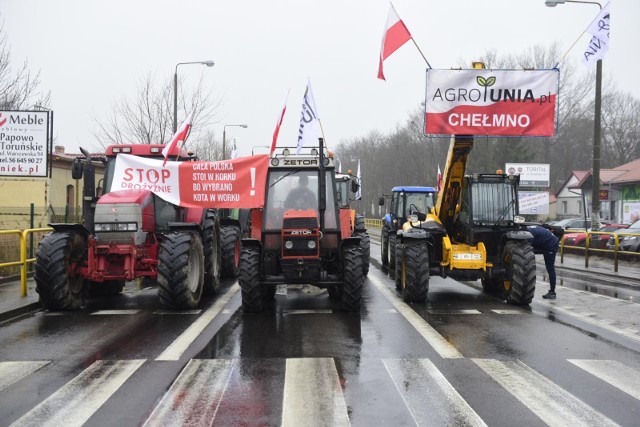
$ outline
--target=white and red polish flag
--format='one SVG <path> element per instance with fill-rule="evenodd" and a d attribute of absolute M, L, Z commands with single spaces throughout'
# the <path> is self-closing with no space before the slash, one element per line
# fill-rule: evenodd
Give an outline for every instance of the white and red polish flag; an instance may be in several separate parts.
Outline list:
<path fill-rule="evenodd" d="M 442 188 L 442 175 L 439 164 L 438 163 L 437 176 L 437 183 L 436 188 L 438 192 L 440 192 Z"/>
<path fill-rule="evenodd" d="M 178 145 L 181 141 L 183 145 L 187 138 L 192 125 L 193 112 L 191 113 L 177 130 L 173 136 L 171 140 L 165 147 L 162 151 L 164 158 L 163 168 L 166 164 L 167 160 L 170 155 L 179 155 Z"/>
<path fill-rule="evenodd" d="M 272 142 L 270 153 L 270 155 L 273 154 L 274 150 L 275 150 L 279 133 L 280 128 L 286 111 L 286 108 L 289 92 L 288 92 L 286 97 L 282 111 L 273 133 Z"/>
<path fill-rule="evenodd" d="M 378 78 L 386 81 L 383 71 L 383 61 L 387 58 L 404 44 L 412 38 L 410 33 L 404 23 L 399 17 L 392 4 L 390 4 L 390 8 L 384 33 L 381 48 L 379 61 Z"/>

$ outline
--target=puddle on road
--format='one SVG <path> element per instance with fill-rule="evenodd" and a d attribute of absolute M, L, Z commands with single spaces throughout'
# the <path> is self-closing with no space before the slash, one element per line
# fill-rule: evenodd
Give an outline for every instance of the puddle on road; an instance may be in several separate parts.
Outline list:
<path fill-rule="evenodd" d="M 610 297 L 630 302 L 634 302 L 636 303 L 640 302 L 640 292 L 608 285 L 595 285 L 591 284 L 577 283 L 571 280 L 567 280 L 558 278 L 558 285 L 573 289 Z"/>

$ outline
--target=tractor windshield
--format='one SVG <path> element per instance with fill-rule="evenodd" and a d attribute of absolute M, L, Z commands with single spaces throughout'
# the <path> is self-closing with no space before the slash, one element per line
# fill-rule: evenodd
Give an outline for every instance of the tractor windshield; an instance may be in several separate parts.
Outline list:
<path fill-rule="evenodd" d="M 508 182 L 503 181 L 499 182 L 475 182 L 472 187 L 472 210 L 474 223 L 484 223 L 497 224 L 505 222 L 512 222 L 516 213 L 515 190 L 513 185 Z"/>
<path fill-rule="evenodd" d="M 318 170 L 282 170 L 270 170 L 269 175 L 267 197 L 265 204 L 264 217 L 265 230 L 278 230 L 282 228 L 282 219 L 285 210 L 301 210 L 312 209 L 318 212 Z M 326 171 L 326 199 L 325 228 L 337 228 L 336 212 L 332 178 L 330 171 Z"/>
<path fill-rule="evenodd" d="M 430 209 L 435 206 L 434 197 L 434 193 L 410 193 L 406 192 L 404 199 L 404 206 L 401 204 L 398 205 L 398 211 L 395 215 L 401 218 L 406 218 L 408 215 L 417 210 L 421 213 L 429 213 Z"/>

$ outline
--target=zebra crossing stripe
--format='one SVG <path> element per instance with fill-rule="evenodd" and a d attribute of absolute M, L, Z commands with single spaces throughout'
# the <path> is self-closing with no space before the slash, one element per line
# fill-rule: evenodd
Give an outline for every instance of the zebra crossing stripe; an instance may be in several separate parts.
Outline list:
<path fill-rule="evenodd" d="M 422 336 L 434 349 L 442 358 L 463 358 L 464 356 L 451 344 L 412 309 L 405 303 L 399 300 L 397 296 L 393 295 L 389 289 L 376 277 L 370 275 L 367 278 L 386 298 L 394 307 L 398 312 L 402 314 L 405 318 Z"/>
<path fill-rule="evenodd" d="M 162 426 L 188 426 L 211 425 L 216 415 L 235 365 L 235 361 L 230 359 L 220 359 L 206 360 L 192 359 L 183 370 L 144 424 L 145 427 Z"/>
<path fill-rule="evenodd" d="M 240 289 L 237 282 L 227 290 L 225 294 L 220 296 L 213 305 L 200 316 L 155 359 L 157 361 L 178 361 L 181 356 L 192 343 L 223 309 L 223 308 Z"/>
<path fill-rule="evenodd" d="M 560 387 L 519 360 L 513 361 L 501 361 L 489 359 L 471 359 L 491 377 L 538 416 L 547 425 L 560 427 L 581 425 L 606 426 L 617 426 L 617 424 L 579 399 Z"/>
<path fill-rule="evenodd" d="M 286 359 L 286 366 L 283 401 L 282 426 L 285 427 L 306 425 L 325 426 L 350 426 L 347 409 L 334 360 L 330 358 L 302 358 L 298 359 Z"/>
<path fill-rule="evenodd" d="M 417 425 L 446 425 L 487 426 L 484 422 L 448 381 L 432 362 L 428 359 L 384 359 L 383 362 L 398 391 Z"/>
<path fill-rule="evenodd" d="M 49 363 L 49 361 L 9 361 L 5 362 L 0 362 L 0 391 L 6 388 Z"/>
<path fill-rule="evenodd" d="M 95 362 L 72 380 L 11 425 L 15 427 L 24 426 L 46 426 L 57 427 L 62 426 L 69 427 L 82 425 L 92 416 L 145 361 L 145 360 L 111 361 L 104 360 Z"/>
<path fill-rule="evenodd" d="M 568 361 L 604 381 L 619 389 L 640 401 L 640 372 L 629 367 L 617 361 L 611 360 L 590 360 L 568 359 Z"/>

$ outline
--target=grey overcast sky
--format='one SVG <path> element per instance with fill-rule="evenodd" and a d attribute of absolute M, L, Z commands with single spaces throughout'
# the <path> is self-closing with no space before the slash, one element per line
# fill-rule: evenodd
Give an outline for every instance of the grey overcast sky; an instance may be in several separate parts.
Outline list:
<path fill-rule="evenodd" d="M 105 120 L 117 99 L 135 94 L 136 85 L 150 73 L 160 80 L 173 77 L 175 63 L 213 59 L 216 65 L 212 69 L 197 65 L 179 66 L 179 75 L 184 84 L 195 84 L 203 71 L 205 84 L 223 98 L 214 130 L 221 137 L 224 124 L 247 123 L 248 129 L 227 128 L 227 140 L 236 139 L 242 155 L 249 155 L 253 146 L 269 145 L 288 89 L 290 93 L 278 145 L 295 145 L 304 90 L 309 77 L 329 148 L 346 139 L 363 136 L 374 129 L 387 134 L 419 106 L 424 97 L 426 64 L 415 47 L 409 42 L 385 61 L 386 82 L 376 79 L 380 46 L 390 2 L 383 0 L 0 0 L 0 11 L 15 67 L 27 59 L 30 69 L 41 72 L 42 89 L 51 91 L 55 121 L 54 138 L 70 152 L 78 152 L 79 145 L 96 149 L 94 117 Z M 590 36 L 582 33 L 599 11 L 596 5 L 567 3 L 550 9 L 543 0 L 396 0 L 392 3 L 434 69 L 456 67 L 463 61 L 471 61 L 492 48 L 499 53 L 517 54 L 534 45 L 548 46 L 557 41 L 563 53 L 576 43 L 567 56 L 578 62 Z M 617 88 L 640 98 L 638 43 L 640 39 L 640 0 L 612 0 L 611 46 L 604 61 L 604 78 L 613 81 Z"/>

